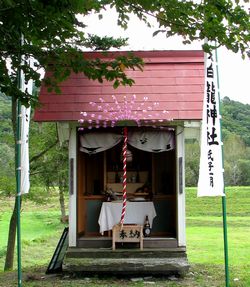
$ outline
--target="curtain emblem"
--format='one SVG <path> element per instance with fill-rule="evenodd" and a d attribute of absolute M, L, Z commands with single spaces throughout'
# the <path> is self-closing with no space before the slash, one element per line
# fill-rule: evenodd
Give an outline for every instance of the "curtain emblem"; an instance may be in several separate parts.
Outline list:
<path fill-rule="evenodd" d="M 145 137 L 141 139 L 140 140 L 141 144 L 143 144 L 147 143 L 148 139 Z"/>
<path fill-rule="evenodd" d="M 171 148 L 171 144 L 167 144 L 166 146 L 166 150 L 172 149 Z"/>

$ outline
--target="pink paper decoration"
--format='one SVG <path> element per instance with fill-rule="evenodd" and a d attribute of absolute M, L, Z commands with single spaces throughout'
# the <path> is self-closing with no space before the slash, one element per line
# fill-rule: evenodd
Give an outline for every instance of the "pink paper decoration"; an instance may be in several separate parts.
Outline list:
<path fill-rule="evenodd" d="M 156 119 L 160 118 L 160 114 L 164 114 L 164 119 L 169 121 L 173 120 L 171 118 L 167 118 L 168 111 L 165 110 L 160 113 L 156 113 L 159 106 L 159 102 L 149 102 L 148 97 L 144 96 L 143 101 L 136 101 L 136 96 L 135 94 L 130 97 L 124 96 L 123 101 L 119 102 L 115 95 L 111 96 L 113 103 L 107 103 L 101 96 L 99 99 L 100 102 L 96 103 L 91 101 L 89 104 L 92 108 L 90 110 L 94 108 L 97 112 L 88 112 L 84 111 L 80 113 L 82 118 L 78 122 L 83 125 L 81 128 L 82 130 L 85 126 L 89 128 L 110 127 L 116 126 L 119 122 L 124 121 L 134 121 L 139 127 L 146 124 L 150 124 L 155 127 L 157 123 L 162 123 L 163 119 Z M 133 108 L 135 104 L 140 104 L 137 108 Z M 152 112 L 154 112 L 154 117 L 157 118 L 153 118 Z"/>

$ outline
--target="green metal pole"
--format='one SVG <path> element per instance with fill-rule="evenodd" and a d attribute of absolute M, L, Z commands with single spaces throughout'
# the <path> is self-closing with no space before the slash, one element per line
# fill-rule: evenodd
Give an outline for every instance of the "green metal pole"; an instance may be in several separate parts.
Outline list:
<path fill-rule="evenodd" d="M 222 201 L 223 219 L 223 226 L 224 244 L 224 251 L 225 269 L 225 286 L 228 287 L 229 287 L 229 274 L 228 257 L 228 247 L 227 230 L 227 221 L 226 204 L 226 197 L 224 196 L 222 197 Z"/>
<path fill-rule="evenodd" d="M 21 115 L 20 117 L 21 111 L 21 105 L 19 100 L 17 100 L 17 117 L 16 138 L 16 147 L 17 151 L 16 162 L 16 175 L 17 205 L 17 257 L 18 277 L 18 287 L 22 287 L 22 279 L 21 260 L 21 220 L 20 216 L 21 204 L 21 196 L 20 192 L 21 182 Z"/>
<path fill-rule="evenodd" d="M 18 278 L 18 287 L 22 287 L 22 278 L 21 257 L 21 218 L 20 214 L 21 208 L 21 103 L 19 99 L 17 99 L 17 104 L 16 102 L 17 107 L 16 128 L 16 180 L 17 212 L 17 256 Z M 22 87 L 22 83 L 21 70 L 19 67 L 17 75 L 17 85 L 20 90 Z M 22 45 L 22 36 L 21 34 L 20 41 L 20 48 Z M 20 55 L 20 66 L 21 64 L 21 53 Z"/>
<path fill-rule="evenodd" d="M 223 226 L 224 246 L 224 252 L 225 272 L 225 286 L 228 287 L 229 287 L 229 276 L 228 251 L 228 247 L 227 228 L 227 221 L 226 202 L 226 196 L 223 196 L 222 199 L 222 204 L 223 222 Z M 218 96 L 219 102 L 219 106 L 220 108 L 220 95 L 219 76 L 218 61 L 218 57 L 217 48 L 215 52 L 216 57 L 216 61 L 217 65 L 216 66 L 217 76 Z M 222 158 L 222 166 L 224 169 L 224 152 L 223 145 L 221 146 Z M 221 140 L 222 138 L 222 130 L 221 126 L 222 122 L 220 119 L 220 130 Z M 220 113 L 219 113 L 221 116 L 221 107 L 220 109 L 219 107 Z M 224 195 L 225 193 L 225 185 L 224 187 Z"/>

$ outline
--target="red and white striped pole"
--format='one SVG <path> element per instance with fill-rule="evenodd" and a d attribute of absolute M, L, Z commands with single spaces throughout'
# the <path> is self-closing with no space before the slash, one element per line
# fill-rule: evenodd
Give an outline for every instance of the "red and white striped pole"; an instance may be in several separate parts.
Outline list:
<path fill-rule="evenodd" d="M 128 141 L 127 127 L 124 127 L 123 132 L 124 130 L 124 140 L 122 152 L 123 156 L 123 202 L 121 218 L 120 222 L 121 226 L 123 226 L 125 214 L 126 213 L 126 209 L 127 191 L 126 193 L 127 187 L 127 139 Z"/>

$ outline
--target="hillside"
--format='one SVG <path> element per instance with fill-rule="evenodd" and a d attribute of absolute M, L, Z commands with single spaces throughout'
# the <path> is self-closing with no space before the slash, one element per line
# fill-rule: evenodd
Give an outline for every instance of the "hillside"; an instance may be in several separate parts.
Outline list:
<path fill-rule="evenodd" d="M 247 146 L 250 146 L 250 106 L 249 104 L 245 104 L 235 101 L 230 100 L 227 96 L 222 101 L 221 107 L 222 115 L 223 138 L 225 138 L 228 134 L 233 133 L 241 137 L 244 141 Z"/>

